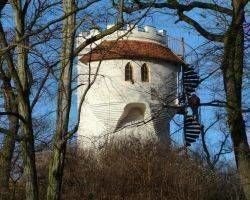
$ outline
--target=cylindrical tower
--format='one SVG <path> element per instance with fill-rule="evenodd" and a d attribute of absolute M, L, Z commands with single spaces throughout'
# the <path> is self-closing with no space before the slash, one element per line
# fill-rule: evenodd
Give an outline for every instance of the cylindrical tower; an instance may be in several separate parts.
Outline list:
<path fill-rule="evenodd" d="M 78 105 L 81 101 L 83 96 L 86 95 L 81 111 L 81 115 L 80 126 L 78 132 L 78 145 L 83 147 L 97 142 L 101 139 L 105 139 L 115 136 L 126 136 L 132 133 L 138 137 L 145 138 L 158 136 L 163 141 L 168 141 L 169 137 L 169 123 L 174 114 L 172 110 L 163 105 L 177 105 L 177 75 L 183 62 L 180 57 L 173 53 L 166 45 L 166 34 L 164 30 L 157 31 L 154 27 L 147 26 L 143 28 L 139 28 L 135 26 L 131 31 L 129 26 L 127 29 L 120 30 L 87 47 L 82 53 L 77 64 L 78 76 L 78 85 L 82 85 L 77 91 Z M 82 43 L 86 38 L 98 33 L 95 30 L 87 34 L 81 34 L 78 40 L 78 45 Z"/>

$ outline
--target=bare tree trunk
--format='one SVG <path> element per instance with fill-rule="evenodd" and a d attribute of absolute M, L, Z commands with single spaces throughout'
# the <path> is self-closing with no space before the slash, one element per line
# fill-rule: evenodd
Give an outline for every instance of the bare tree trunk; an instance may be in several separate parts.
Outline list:
<path fill-rule="evenodd" d="M 47 200 L 56 200 L 60 199 L 60 193 L 62 182 L 65 155 L 66 151 L 66 147 L 67 141 L 65 137 L 68 131 L 69 116 L 71 105 L 71 81 L 72 77 L 73 57 L 74 46 L 75 34 L 75 14 L 72 14 L 63 21 L 63 30 L 62 34 L 63 40 L 61 56 L 61 71 L 59 81 L 58 95 L 57 104 L 57 125 L 53 143 L 53 147 L 52 156 L 49 168 L 49 172 L 47 194 Z M 63 9 L 65 14 L 70 13 L 75 9 L 75 2 L 72 0 L 63 0 Z"/>
<path fill-rule="evenodd" d="M 5 134 L 3 141 L 3 145 L 1 150 L 0 151 L 0 193 L 2 194 L 1 198 L 6 198 L 7 200 L 9 185 L 9 181 L 11 169 L 11 161 L 13 154 L 13 153 L 15 146 L 16 135 L 18 130 L 18 118 L 14 116 L 8 116 L 8 122 L 9 124 L 7 129 L 9 133 Z M 11 79 L 4 71 L 1 64 L 0 71 L 0 77 L 2 82 L 2 86 L 1 91 L 2 89 L 4 103 L 5 111 L 17 113 L 18 112 L 15 95 L 11 86 Z M 1 23 L 0 24 L 0 43 L 2 46 L 6 46 L 5 41 L 6 41 Z M 1 13 L 7 2 L 6 0 L 0 3 L 0 13 Z M 7 64 L 14 64 L 9 62 L 12 61 L 9 59 L 7 54 Z M 3 56 L 1 59 L 5 59 Z"/>
<path fill-rule="evenodd" d="M 32 123 L 32 113 L 30 105 L 30 101 L 29 97 L 30 93 L 30 84 L 29 82 L 30 78 L 29 74 L 28 57 L 28 39 L 23 40 L 22 38 L 25 34 L 25 12 L 23 11 L 21 1 L 12 1 L 12 5 L 14 12 L 14 17 L 16 33 L 16 41 L 21 41 L 17 45 L 17 55 L 18 77 L 16 81 L 18 85 L 18 91 L 17 89 L 18 97 L 18 106 L 19 114 L 23 117 L 25 121 L 21 123 L 21 137 L 22 135 L 21 145 L 23 161 L 24 169 L 26 197 L 27 200 L 34 200 L 38 199 L 38 194 L 37 175 L 36 171 L 35 158 L 34 137 Z"/>
<path fill-rule="evenodd" d="M 235 154 L 235 158 L 237 165 L 239 174 L 246 198 L 250 200 L 250 151 L 247 139 L 246 131 L 245 126 L 245 122 L 242 115 L 242 87 L 243 67 L 244 45 L 244 32 L 243 28 L 244 14 L 244 5 L 239 1 L 233 1 L 234 13 L 233 17 L 232 22 L 225 36 L 224 45 L 224 55 L 222 64 L 222 68 L 224 79 L 224 87 L 226 92 L 228 120 L 228 123 L 234 147 Z"/>
<path fill-rule="evenodd" d="M 9 181 L 11 169 L 11 161 L 15 145 L 15 136 L 9 134 L 5 136 L 3 142 L 3 146 L 0 152 L 0 193 L 3 195 L 8 193 L 9 185 Z M 10 127 L 9 129 L 10 131 L 13 130 L 14 127 Z M 3 198 L 2 195 L 1 197 Z"/>
<path fill-rule="evenodd" d="M 35 152 L 34 143 L 33 130 L 31 125 L 32 121 L 32 119 L 25 116 L 25 118 L 28 122 L 27 124 L 23 124 L 21 130 L 24 137 L 24 138 L 21 143 L 22 155 L 24 167 L 25 185 L 26 183 L 25 190 L 26 196 L 26 200 L 34 200 L 38 199 L 38 194 L 37 175 L 35 161 Z M 26 111 L 25 110 L 24 108 L 23 112 L 20 112 L 20 114 Z"/>
<path fill-rule="evenodd" d="M 76 55 L 84 48 L 88 45 L 114 32 L 123 26 L 123 18 L 121 17 L 122 21 L 117 23 L 116 25 L 105 31 L 88 39 L 82 44 L 75 49 L 74 50 L 75 39 L 76 23 L 75 18 L 76 14 L 75 10 L 77 10 L 74 0 L 63 0 L 63 10 L 65 15 L 69 15 L 66 19 L 63 20 L 62 35 L 63 39 L 62 39 L 61 62 L 60 64 L 61 66 L 58 89 L 57 110 L 57 124 L 55 133 L 53 141 L 53 148 L 49 170 L 48 182 L 47 191 L 47 200 L 56 200 L 60 199 L 60 194 L 62 182 L 65 156 L 66 152 L 67 142 L 70 136 L 76 132 L 78 128 L 78 123 L 72 131 L 68 131 L 69 117 L 71 107 L 72 93 L 72 79 L 73 61 Z M 84 7 L 87 8 L 92 5 L 96 1 L 88 1 Z M 94 83 L 92 82 L 89 87 Z M 71 15 L 68 13 L 72 13 Z"/>
<path fill-rule="evenodd" d="M 0 197 L 7 199 L 9 186 L 9 181 L 11 169 L 11 161 L 13 154 L 13 153 L 15 146 L 16 137 L 18 129 L 18 118 L 14 116 L 8 116 L 9 125 L 8 128 L 9 134 L 8 132 L 5 136 L 4 135 L 3 146 L 0 152 L 0 192 L 4 195 Z M 2 90 L 4 94 L 4 103 L 5 109 L 7 112 L 11 112 L 16 113 L 18 112 L 14 93 L 11 87 L 10 81 L 11 80 L 6 77 L 2 77 L 5 79 L 2 79 L 3 83 Z"/>

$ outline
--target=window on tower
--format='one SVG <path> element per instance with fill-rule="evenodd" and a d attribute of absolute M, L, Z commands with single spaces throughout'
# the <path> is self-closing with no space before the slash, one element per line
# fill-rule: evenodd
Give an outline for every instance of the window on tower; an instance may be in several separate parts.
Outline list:
<path fill-rule="evenodd" d="M 125 66 L 125 81 L 133 81 L 133 71 L 132 67 L 130 63 L 126 63 L 128 64 Z"/>
<path fill-rule="evenodd" d="M 144 82 L 149 82 L 149 73 L 148 66 L 144 63 L 141 68 L 141 81 Z"/>

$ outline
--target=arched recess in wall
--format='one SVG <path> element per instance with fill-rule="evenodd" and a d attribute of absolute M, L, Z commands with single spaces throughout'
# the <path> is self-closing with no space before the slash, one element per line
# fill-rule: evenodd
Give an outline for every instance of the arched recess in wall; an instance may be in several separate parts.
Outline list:
<path fill-rule="evenodd" d="M 129 63 L 127 63 L 125 67 L 125 81 L 133 81 L 133 69 L 131 64 Z"/>
<path fill-rule="evenodd" d="M 141 81 L 144 82 L 149 82 L 149 69 L 146 63 L 144 63 L 141 67 Z"/>
<path fill-rule="evenodd" d="M 124 110 L 121 116 L 118 121 L 116 126 L 115 131 L 117 131 L 122 128 L 133 124 L 134 123 L 139 122 L 144 120 L 145 115 L 146 107 L 144 103 L 128 103 L 124 108 Z"/>

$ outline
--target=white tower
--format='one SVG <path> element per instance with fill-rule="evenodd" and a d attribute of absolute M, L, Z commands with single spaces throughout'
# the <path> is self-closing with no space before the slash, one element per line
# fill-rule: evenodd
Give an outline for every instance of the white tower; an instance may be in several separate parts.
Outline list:
<path fill-rule="evenodd" d="M 166 34 L 164 30 L 157 31 L 154 27 L 146 26 L 142 28 L 135 27 L 132 31 L 129 26 L 127 29 L 120 30 L 91 45 L 83 51 L 79 57 L 79 61 L 77 65 L 78 75 L 78 84 L 82 85 L 78 90 L 77 94 L 78 100 L 78 106 L 81 101 L 84 94 L 88 91 L 82 106 L 80 125 L 78 132 L 78 145 L 84 147 L 110 137 L 121 136 L 126 136 L 132 134 L 142 138 L 153 137 L 157 136 L 163 141 L 168 141 L 169 137 L 169 123 L 174 114 L 173 110 L 164 107 L 163 105 L 177 105 L 177 74 L 183 61 L 166 46 Z M 80 35 L 77 42 L 79 46 L 85 39 L 98 33 L 94 30 L 89 33 Z M 92 86 L 88 89 L 89 83 Z"/>

